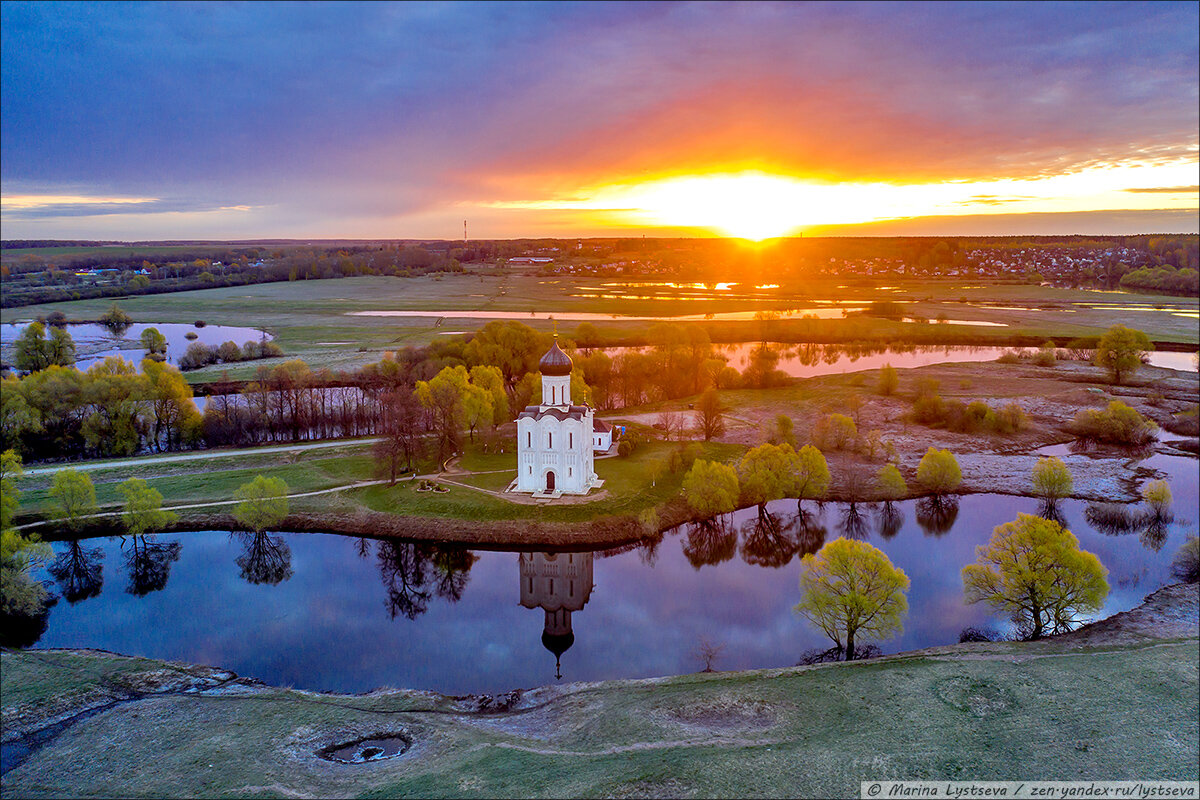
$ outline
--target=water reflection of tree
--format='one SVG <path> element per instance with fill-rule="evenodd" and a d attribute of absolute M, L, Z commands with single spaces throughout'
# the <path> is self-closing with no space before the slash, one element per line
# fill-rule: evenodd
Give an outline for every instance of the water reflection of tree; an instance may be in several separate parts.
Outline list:
<path fill-rule="evenodd" d="M 132 546 L 125 556 L 126 567 L 129 572 L 129 582 L 125 591 L 136 596 L 142 596 L 164 588 L 169 578 L 171 564 L 180 558 L 181 543 L 177 541 L 159 542 L 151 540 L 145 535 L 131 537 Z M 122 550 L 126 544 L 123 538 Z"/>
<path fill-rule="evenodd" d="M 817 552 L 824 544 L 828 534 L 827 530 L 820 522 L 821 515 L 820 511 L 816 514 L 801 509 L 797 516 L 795 527 L 796 557 L 802 557 L 808 554 Z"/>
<path fill-rule="evenodd" d="M 903 526 L 904 520 L 904 513 L 892 501 L 885 501 L 880 509 L 876 519 L 878 533 L 884 540 L 889 540 L 895 536 Z"/>
<path fill-rule="evenodd" d="M 1066 527 L 1067 522 L 1059 504 L 1055 498 L 1045 498 L 1040 502 L 1038 515 L 1045 519 L 1056 523 L 1061 526 Z"/>
<path fill-rule="evenodd" d="M 47 629 L 50 610 L 57 602 L 57 598 L 46 592 L 40 599 L 23 607 L 12 607 L 6 602 L 0 609 L 0 647 L 27 648 L 36 644 Z M 4 592 L 7 597 L 11 593 L 22 592 L 23 587 L 11 585 L 10 581 L 29 582 L 33 580 L 23 571 L 7 570 L 3 571 Z"/>
<path fill-rule="evenodd" d="M 916 520 L 927 536 L 941 536 L 950 531 L 956 521 L 959 509 L 959 499 L 955 496 L 941 496 L 936 495 L 918 500 L 916 508 Z"/>
<path fill-rule="evenodd" d="M 728 524 L 725 516 L 693 523 L 689 528 L 686 538 L 683 543 L 683 553 L 693 567 L 698 570 L 703 566 L 714 565 L 730 560 L 737 553 L 738 537 L 737 530 Z"/>
<path fill-rule="evenodd" d="M 868 521 L 864 513 L 863 504 L 851 501 L 842 507 L 837 529 L 845 538 L 855 540 L 866 540 L 869 536 L 869 530 Z"/>
<path fill-rule="evenodd" d="M 243 541 L 245 551 L 235 561 L 241 570 L 241 577 L 251 584 L 261 584 L 276 585 L 288 579 L 294 574 L 291 565 L 291 549 L 282 538 L 262 532 L 233 534 Z"/>
<path fill-rule="evenodd" d="M 753 565 L 776 568 L 787 565 L 797 551 L 798 545 L 791 533 L 791 529 L 795 522 L 784 523 L 775 515 L 768 512 L 763 512 L 751 519 L 742 529 L 741 555 L 744 561 Z"/>
<path fill-rule="evenodd" d="M 388 540 L 383 540 L 378 543 L 377 554 L 381 577 L 387 592 L 387 606 L 392 619 L 400 615 L 412 620 L 426 612 L 431 599 L 435 596 L 456 602 L 460 599 L 467 583 L 470 570 L 478 557 L 463 548 L 441 548 L 430 544 Z"/>
<path fill-rule="evenodd" d="M 1109 536 L 1119 536 L 1137 532 L 1139 541 L 1147 548 L 1157 552 L 1165 545 L 1169 524 L 1174 520 L 1170 511 L 1150 509 L 1139 511 L 1119 503 L 1090 503 L 1085 510 L 1085 518 L 1090 526 L 1099 532 Z"/>
<path fill-rule="evenodd" d="M 363 537 L 359 537 L 356 542 L 356 552 L 359 558 L 368 558 L 371 552 L 371 544 L 373 540 Z"/>
<path fill-rule="evenodd" d="M 57 582 L 63 597 L 71 604 L 100 595 L 103 583 L 103 549 L 99 547 L 93 548 L 85 548 L 77 541 L 70 541 L 67 549 L 57 556 L 47 569 Z"/>

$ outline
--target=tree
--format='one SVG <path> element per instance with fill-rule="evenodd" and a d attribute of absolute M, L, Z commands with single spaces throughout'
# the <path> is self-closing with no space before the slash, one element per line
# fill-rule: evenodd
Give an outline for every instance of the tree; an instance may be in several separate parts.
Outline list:
<path fill-rule="evenodd" d="M 377 461 L 388 476 L 391 484 L 395 484 L 401 465 L 406 469 L 411 469 L 414 458 L 418 455 L 420 444 L 420 405 L 411 386 L 402 385 L 383 395 L 381 408 L 383 437 L 376 447 L 375 453 Z"/>
<path fill-rule="evenodd" d="M 143 479 L 131 478 L 118 485 L 118 490 L 126 500 L 122 516 L 128 531 L 135 536 L 151 531 L 159 531 L 178 518 L 174 512 L 162 510 L 163 495 L 156 489 L 150 486 Z"/>
<path fill-rule="evenodd" d="M 133 364 L 119 357 L 110 357 L 89 367 L 83 393 L 83 400 L 91 412 L 84 421 L 82 431 L 86 445 L 101 456 L 120 455 L 132 455 L 137 452 L 148 426 L 146 415 L 148 409 L 149 381 L 145 375 L 139 375 Z"/>
<path fill-rule="evenodd" d="M 1041 497 L 1051 503 L 1071 495 L 1073 488 L 1073 480 L 1070 472 L 1062 460 L 1056 457 L 1039 458 L 1032 471 L 1033 492 L 1035 496 Z"/>
<path fill-rule="evenodd" d="M 857 426 L 852 418 L 835 412 L 828 417 L 827 426 L 829 444 L 836 450 L 842 450 L 857 437 Z"/>
<path fill-rule="evenodd" d="M 876 473 L 876 482 L 879 494 L 887 502 L 897 500 L 905 496 L 908 492 L 908 488 L 903 476 L 894 464 L 886 464 Z"/>
<path fill-rule="evenodd" d="M 50 494 L 57 504 L 51 512 L 54 518 L 73 530 L 78 530 L 86 518 L 96 513 L 96 495 L 92 481 L 86 474 L 74 469 L 64 469 L 56 472 L 51 485 Z"/>
<path fill-rule="evenodd" d="M 142 372 L 147 386 L 150 410 L 153 418 L 152 445 L 156 450 L 181 448 L 184 442 L 195 437 L 198 433 L 201 422 L 201 416 L 193 398 L 193 390 L 179 370 L 168 364 L 150 358 L 142 361 Z"/>
<path fill-rule="evenodd" d="M 939 495 L 952 492 L 961 484 L 962 477 L 960 468 L 953 454 L 944 449 L 940 451 L 930 446 L 918 464 L 917 477 L 922 486 L 935 495 Z"/>
<path fill-rule="evenodd" d="M 790 445 L 784 444 L 775 445 L 767 443 L 754 448 L 747 452 L 738 464 L 737 471 L 743 500 L 747 504 L 758 505 L 760 517 L 765 513 L 765 503 L 788 496 L 794 485 L 797 455 Z"/>
<path fill-rule="evenodd" d="M 51 364 L 49 343 L 46 339 L 45 327 L 40 322 L 34 321 L 28 325 L 14 343 L 14 363 L 18 369 L 27 372 L 36 372 L 44 369 Z"/>
<path fill-rule="evenodd" d="M 167 350 L 167 340 L 165 336 L 159 332 L 156 328 L 150 327 L 142 331 L 140 340 L 147 357 L 158 360 L 164 360 Z"/>
<path fill-rule="evenodd" d="M 438 436 L 439 458 L 444 458 L 456 451 L 459 445 L 459 434 L 466 418 L 464 400 L 469 382 L 469 374 L 464 366 L 444 367 L 431 381 L 417 381 L 416 394 L 419 401 L 432 415 L 433 427 Z"/>
<path fill-rule="evenodd" d="M 65 328 L 52 327 L 47 342 L 48 355 L 50 364 L 65 366 L 73 366 L 76 359 L 76 348 L 72 338 Z"/>
<path fill-rule="evenodd" d="M 685 498 L 693 513 L 702 518 L 707 518 L 733 511 L 736 507 L 739 496 L 739 485 L 737 473 L 732 467 L 722 463 L 704 460 L 696 460 L 685 476 L 682 485 Z"/>
<path fill-rule="evenodd" d="M 25 435 L 43 430 L 41 415 L 26 399 L 21 381 L 11 375 L 0 379 L 0 449 L 20 449 L 23 444 L 22 440 Z"/>
<path fill-rule="evenodd" d="M 894 367 L 889 364 L 885 364 L 880 370 L 877 386 L 877 390 L 879 394 L 889 396 L 895 393 L 899 387 L 899 382 L 898 375 Z"/>
<path fill-rule="evenodd" d="M 828 490 L 831 478 L 826 459 L 819 449 L 812 445 L 804 445 L 797 454 L 795 465 L 794 489 L 799 502 L 808 499 L 819 499 L 825 496 Z"/>
<path fill-rule="evenodd" d="M 488 422 L 494 428 L 509 421 L 511 415 L 503 375 L 497 367 L 489 366 L 473 366 L 470 371 L 470 383 L 488 393 L 490 397 L 492 415 Z"/>
<path fill-rule="evenodd" d="M 911 584 L 907 575 L 893 565 L 884 553 L 866 542 L 840 538 L 824 545 L 817 553 L 805 555 L 801 562 L 800 588 L 803 596 L 795 610 L 820 628 L 845 654 L 846 661 L 854 659 L 856 638 L 880 641 L 901 632 L 908 606 L 905 594 Z"/>
<path fill-rule="evenodd" d="M 1163 480 L 1155 480 L 1146 484 L 1142 491 L 1142 497 L 1151 507 L 1154 514 L 1160 517 L 1165 516 L 1172 502 L 1172 496 L 1168 483 Z"/>
<path fill-rule="evenodd" d="M 794 433 L 794 422 L 789 416 L 780 414 L 776 418 L 774 431 L 769 440 L 772 444 L 785 444 L 794 449 L 797 443 Z"/>
<path fill-rule="evenodd" d="M 1119 385 L 1142 366 L 1142 358 L 1149 351 L 1153 350 L 1153 346 L 1145 332 L 1118 324 L 1114 326 L 1102 337 L 1097 345 L 1094 358 L 1095 364 L 1108 370 L 1115 383 Z"/>
<path fill-rule="evenodd" d="M 285 519 L 288 513 L 287 484 L 280 478 L 267 478 L 259 474 L 254 480 L 242 485 L 235 491 L 234 498 L 240 501 L 234 508 L 233 514 L 238 523 L 255 532 L 261 532 L 277 525 Z"/>
<path fill-rule="evenodd" d="M 0 531 L 8 532 L 19 505 L 20 491 L 17 486 L 17 480 L 23 473 L 23 465 L 20 457 L 15 450 L 9 449 L 0 453 Z"/>
<path fill-rule="evenodd" d="M 101 316 L 100 320 L 101 324 L 118 334 L 124 332 L 133 322 L 132 318 L 115 303 L 113 303 L 108 312 Z"/>
<path fill-rule="evenodd" d="M 983 602 L 998 611 L 1007 613 L 1026 638 L 1037 639 L 1047 633 L 1062 633 L 1076 625 L 1078 614 L 1097 611 L 1108 594 L 1107 571 L 1095 555 L 1080 549 L 1078 538 L 1057 522 L 1022 513 L 1016 520 L 996 527 L 988 544 L 977 548 L 977 562 L 962 569 L 965 599 L 968 604 Z"/>
<path fill-rule="evenodd" d="M 730 410 L 721 401 L 719 394 L 715 389 L 709 388 L 701 394 L 696 406 L 699 417 L 700 426 L 705 442 L 725 434 L 725 424 L 724 415 Z"/>
<path fill-rule="evenodd" d="M 1172 575 L 1185 583 L 1195 583 L 1200 582 L 1200 539 L 1193 535 L 1188 537 L 1178 550 L 1172 562 Z"/>

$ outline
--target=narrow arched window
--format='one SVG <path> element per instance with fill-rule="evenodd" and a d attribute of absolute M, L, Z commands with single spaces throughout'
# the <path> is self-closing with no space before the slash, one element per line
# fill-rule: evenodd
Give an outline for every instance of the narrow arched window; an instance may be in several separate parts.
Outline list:
<path fill-rule="evenodd" d="M 548 447 L 552 449 L 553 445 L 553 435 L 551 431 L 549 434 L 548 432 Z"/>
<path fill-rule="evenodd" d="M 573 449 L 573 432 L 569 432 L 569 449 Z"/>
<path fill-rule="evenodd" d="M 528 447 L 532 447 L 532 436 L 531 432 L 527 432 L 527 445 Z"/>

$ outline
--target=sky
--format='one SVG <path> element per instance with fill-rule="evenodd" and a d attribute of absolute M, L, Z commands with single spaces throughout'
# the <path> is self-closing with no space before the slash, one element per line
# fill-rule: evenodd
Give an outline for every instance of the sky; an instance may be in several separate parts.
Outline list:
<path fill-rule="evenodd" d="M 1200 3 L 199 3 L 0 3 L 0 221 L 5 239 L 461 238 L 466 219 L 470 238 L 713 235 L 992 235 L 1086 233 L 1196 232 L 1200 227 Z"/>

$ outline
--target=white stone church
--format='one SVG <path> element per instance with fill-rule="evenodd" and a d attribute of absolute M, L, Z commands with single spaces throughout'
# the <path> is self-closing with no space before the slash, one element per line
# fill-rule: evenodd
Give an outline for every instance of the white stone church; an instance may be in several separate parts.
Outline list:
<path fill-rule="evenodd" d="M 517 415 L 518 457 L 518 473 L 515 491 L 532 493 L 536 496 L 557 497 L 563 494 L 583 494 L 602 485 L 594 470 L 594 444 L 597 440 L 593 409 L 587 405 L 572 405 L 570 393 L 572 360 L 555 342 L 538 364 L 542 377 L 542 404 L 529 406 Z"/>

